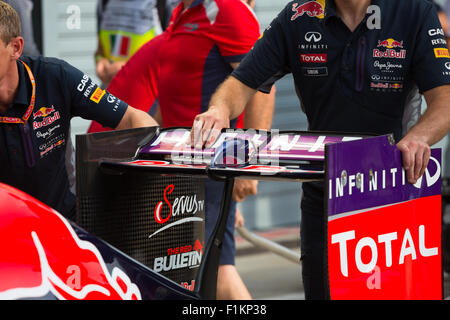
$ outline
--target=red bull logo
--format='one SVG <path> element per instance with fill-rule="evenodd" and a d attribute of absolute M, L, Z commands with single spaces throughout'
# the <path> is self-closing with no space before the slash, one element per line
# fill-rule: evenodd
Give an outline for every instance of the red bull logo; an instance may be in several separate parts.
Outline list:
<path fill-rule="evenodd" d="M 379 49 L 374 49 L 373 52 L 373 57 L 376 58 L 386 58 L 405 59 L 406 57 L 406 50 L 403 49 L 403 41 L 398 41 L 392 38 L 387 39 L 382 41 L 378 41 L 378 48 L 385 48 L 387 49 L 383 51 Z M 398 48 L 403 50 L 398 51 L 396 50 Z"/>
<path fill-rule="evenodd" d="M 38 117 L 44 118 L 48 116 L 54 112 L 55 112 L 55 110 L 53 106 L 51 107 L 42 107 L 37 111 L 34 113 L 33 114 L 33 119 L 40 118 Z"/>
<path fill-rule="evenodd" d="M 398 41 L 391 38 L 381 41 L 379 39 L 378 43 L 378 47 L 384 47 L 389 49 L 398 48 L 403 48 L 403 41 Z"/>
<path fill-rule="evenodd" d="M 373 57 L 376 58 L 388 58 L 401 59 L 405 59 L 406 57 L 406 50 L 403 50 L 397 51 L 393 49 L 387 49 L 386 51 L 382 51 L 378 49 L 374 49 L 373 52 Z"/>
<path fill-rule="evenodd" d="M 304 15 L 305 14 L 309 16 L 310 17 L 318 17 L 323 16 L 324 12 L 324 6 L 320 3 L 316 1 L 309 1 L 301 5 L 297 4 L 299 3 L 294 3 L 292 7 L 292 11 L 296 13 L 291 17 L 291 21 L 295 20 L 299 17 Z"/>
<path fill-rule="evenodd" d="M 91 242 L 80 239 L 67 221 L 55 211 L 33 198 L 20 191 L 0 183 L 0 203 L 8 203 L 8 208 L 0 211 L 0 242 L 6 244 L 0 248 L 0 299 L 15 299 L 44 297 L 53 295 L 59 299 L 81 300 L 94 299 L 107 299 L 118 300 L 125 299 L 136 300 L 141 299 L 141 294 L 138 288 L 122 270 L 116 267 L 109 271 L 98 249 Z"/>
<path fill-rule="evenodd" d="M 50 125 L 56 121 L 60 119 L 60 115 L 58 111 L 57 111 L 52 114 L 53 115 L 47 114 L 46 116 L 42 116 L 45 118 L 41 121 L 34 121 L 33 124 L 33 128 L 34 130 L 42 128 Z"/>

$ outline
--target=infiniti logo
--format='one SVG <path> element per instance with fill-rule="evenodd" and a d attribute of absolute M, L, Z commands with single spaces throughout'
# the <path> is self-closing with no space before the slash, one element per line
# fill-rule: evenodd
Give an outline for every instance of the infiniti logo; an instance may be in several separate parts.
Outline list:
<path fill-rule="evenodd" d="M 446 62 L 445 65 L 445 66 L 449 71 L 450 69 L 450 62 Z"/>
<path fill-rule="evenodd" d="M 314 41 L 312 42 L 317 42 L 321 41 L 322 37 L 321 33 L 317 32 L 307 32 L 305 35 L 305 40 L 308 42 Z"/>

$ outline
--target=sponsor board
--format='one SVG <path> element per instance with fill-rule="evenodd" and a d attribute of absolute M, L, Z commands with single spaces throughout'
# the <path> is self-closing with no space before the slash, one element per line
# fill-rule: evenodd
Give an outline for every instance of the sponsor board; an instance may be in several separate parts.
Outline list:
<path fill-rule="evenodd" d="M 390 145 L 388 136 L 384 136 L 327 146 L 328 172 L 326 184 L 328 197 L 327 204 L 328 270 L 330 294 L 331 299 L 442 299 L 441 264 L 441 198 L 440 194 L 441 150 L 433 149 L 428 167 L 424 175 L 413 185 L 406 181 L 405 172 L 402 168 L 401 155 L 395 145 Z"/>

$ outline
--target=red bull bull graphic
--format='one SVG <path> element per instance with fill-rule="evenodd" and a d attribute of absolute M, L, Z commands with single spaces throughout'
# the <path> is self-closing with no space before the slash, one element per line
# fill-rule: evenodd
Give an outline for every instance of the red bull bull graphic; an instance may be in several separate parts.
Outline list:
<path fill-rule="evenodd" d="M 384 47 L 389 49 L 398 48 L 403 48 L 403 41 L 398 41 L 394 39 L 390 38 L 382 41 L 378 41 L 378 47 Z"/>
<path fill-rule="evenodd" d="M 134 300 L 141 299 L 140 290 L 120 268 L 113 268 L 110 273 L 107 268 L 102 256 L 98 250 L 92 243 L 80 239 L 67 221 L 55 211 L 31 197 L 11 187 L 0 184 L 0 203 L 8 203 L 8 210 L 0 210 L 0 242 L 9 244 L 1 247 L 0 278 L 0 299 L 12 299 L 37 298 L 52 295 L 59 299 L 81 300 L 86 299 L 129 299 Z"/>
<path fill-rule="evenodd" d="M 291 17 L 291 21 L 293 21 L 302 16 L 305 14 L 310 17 L 316 17 L 323 16 L 324 12 L 324 6 L 320 3 L 316 1 L 309 1 L 305 3 L 300 5 L 298 3 L 294 3 L 292 7 L 292 11 L 296 13 Z"/>
<path fill-rule="evenodd" d="M 53 106 L 51 107 L 42 107 L 37 111 L 33 113 L 33 119 L 40 118 L 38 117 L 44 118 L 48 116 L 52 113 L 55 112 L 55 108 Z"/>

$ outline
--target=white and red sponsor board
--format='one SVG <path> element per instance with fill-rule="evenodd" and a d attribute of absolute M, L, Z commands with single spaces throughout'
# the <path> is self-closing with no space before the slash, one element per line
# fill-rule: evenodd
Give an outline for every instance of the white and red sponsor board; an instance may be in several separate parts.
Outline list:
<path fill-rule="evenodd" d="M 433 150 L 430 162 L 423 178 L 413 185 L 404 180 L 405 173 L 401 168 L 401 154 L 395 146 L 388 143 L 387 137 L 383 136 L 364 140 L 332 145 L 327 148 L 328 167 L 327 232 L 328 279 L 331 299 L 442 299 L 441 237 L 440 150 Z"/>

